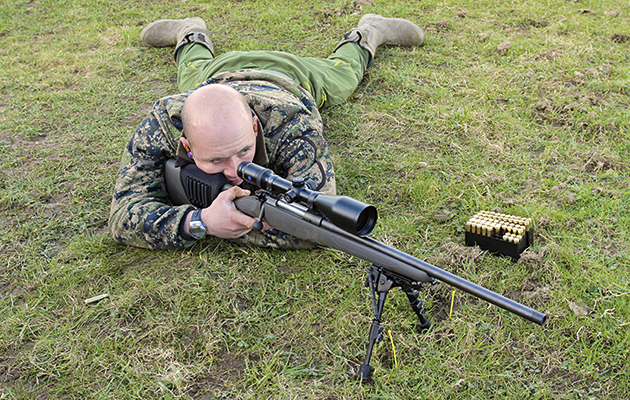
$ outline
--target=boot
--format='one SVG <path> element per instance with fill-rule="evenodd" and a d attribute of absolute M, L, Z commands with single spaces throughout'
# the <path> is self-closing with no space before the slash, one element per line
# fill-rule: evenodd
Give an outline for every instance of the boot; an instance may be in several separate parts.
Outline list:
<path fill-rule="evenodd" d="M 376 52 L 376 48 L 381 45 L 395 45 L 407 47 L 420 46 L 424 41 L 424 33 L 420 27 L 408 20 L 400 18 L 387 18 L 374 14 L 366 14 L 360 20 L 357 27 L 347 32 L 335 50 L 345 43 L 352 42 L 358 43 L 361 47 L 369 52 L 370 58 L 368 65 L 371 64 Z"/>
<path fill-rule="evenodd" d="M 169 47 L 176 46 L 175 55 L 178 49 L 183 45 L 190 43 L 198 43 L 203 45 L 210 50 L 214 57 L 214 50 L 212 42 L 210 39 L 210 33 L 206 28 L 205 22 L 201 18 L 193 17 L 180 20 L 168 19 L 154 21 L 145 27 L 140 34 L 140 39 L 146 46 L 153 47 Z"/>

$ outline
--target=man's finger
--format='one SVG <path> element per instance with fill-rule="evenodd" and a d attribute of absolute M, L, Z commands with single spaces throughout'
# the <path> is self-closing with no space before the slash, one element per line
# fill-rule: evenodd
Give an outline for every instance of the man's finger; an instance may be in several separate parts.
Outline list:
<path fill-rule="evenodd" d="M 231 202 L 235 199 L 241 197 L 247 196 L 251 193 L 248 191 L 236 186 L 233 187 L 225 191 L 220 193 L 217 197 L 217 199 L 223 200 Z"/>
<path fill-rule="evenodd" d="M 253 223 L 257 220 L 254 218 L 252 218 L 240 212 L 237 213 L 239 214 L 234 216 L 234 222 L 246 227 L 251 230 L 253 226 Z"/>
<path fill-rule="evenodd" d="M 250 195 L 250 191 L 248 190 L 243 189 L 239 187 L 234 187 L 237 189 L 235 197 L 238 198 L 238 197 L 242 197 Z"/>

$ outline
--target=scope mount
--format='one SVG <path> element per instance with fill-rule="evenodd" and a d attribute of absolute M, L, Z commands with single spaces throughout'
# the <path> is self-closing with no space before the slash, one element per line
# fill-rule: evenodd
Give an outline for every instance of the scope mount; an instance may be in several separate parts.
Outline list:
<path fill-rule="evenodd" d="M 303 192 L 310 191 L 314 191 L 316 184 L 311 180 L 305 180 L 302 176 L 297 176 L 292 179 L 290 188 L 284 193 L 280 196 L 284 201 L 288 203 L 292 203 L 296 201 L 301 198 Z M 314 208 L 314 199 L 320 194 L 317 192 L 312 192 L 310 196 L 307 197 L 306 204 L 310 210 Z"/>

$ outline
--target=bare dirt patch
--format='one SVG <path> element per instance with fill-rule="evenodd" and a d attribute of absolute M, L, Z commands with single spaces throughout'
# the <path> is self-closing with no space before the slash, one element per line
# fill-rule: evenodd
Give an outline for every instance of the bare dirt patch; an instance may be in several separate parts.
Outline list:
<path fill-rule="evenodd" d="M 223 351 L 217 356 L 217 360 L 212 369 L 212 374 L 198 378 L 187 385 L 185 392 L 190 396 L 197 399 L 209 399 L 216 398 L 215 395 L 227 389 L 226 382 L 234 381 L 241 377 L 249 362 L 241 355 L 232 353 L 228 351 Z"/>
<path fill-rule="evenodd" d="M 625 43 L 629 41 L 630 39 L 630 35 L 624 34 L 615 33 L 611 36 L 611 40 L 616 43 Z"/>
<path fill-rule="evenodd" d="M 437 266 L 446 267 L 458 267 L 464 264 L 471 264 L 473 265 L 482 262 L 484 258 L 484 253 L 478 246 L 466 246 L 449 241 L 446 241 L 437 252 L 438 256 L 434 261 Z"/>
<path fill-rule="evenodd" d="M 336 16 L 340 16 L 357 14 L 361 12 L 364 6 L 372 6 L 372 0 L 354 0 L 334 9 L 329 9 L 321 11 L 315 12 L 315 13 L 320 19 L 324 25 L 329 24 L 329 20 Z"/>
<path fill-rule="evenodd" d="M 591 173 L 597 173 L 613 169 L 621 172 L 627 170 L 627 164 L 615 157 L 609 154 L 607 154 L 601 151 L 594 150 L 582 157 L 585 161 L 582 168 L 584 172 Z"/>

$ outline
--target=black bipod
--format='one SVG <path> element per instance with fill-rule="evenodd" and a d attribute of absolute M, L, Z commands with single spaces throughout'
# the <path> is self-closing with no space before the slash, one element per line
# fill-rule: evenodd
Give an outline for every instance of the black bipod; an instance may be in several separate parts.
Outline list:
<path fill-rule="evenodd" d="M 370 365 L 370 361 L 375 343 L 380 342 L 383 338 L 383 328 L 381 324 L 381 319 L 386 298 L 389 290 L 395 287 L 400 287 L 407 295 L 411 308 L 418 317 L 419 321 L 418 328 L 422 330 L 430 328 L 431 324 L 424 315 L 426 311 L 419 299 L 419 290 L 423 288 L 423 284 L 412 282 L 391 272 L 373 265 L 366 270 L 368 270 L 366 284 L 370 289 L 374 314 L 374 318 L 370 328 L 369 335 L 368 346 L 365 361 L 360 367 L 357 377 L 363 381 L 370 380 L 372 375 L 372 368 Z M 431 291 L 438 282 L 433 281 L 431 285 Z"/>

